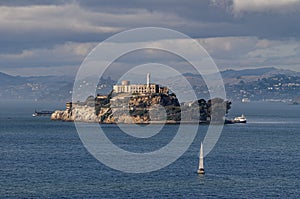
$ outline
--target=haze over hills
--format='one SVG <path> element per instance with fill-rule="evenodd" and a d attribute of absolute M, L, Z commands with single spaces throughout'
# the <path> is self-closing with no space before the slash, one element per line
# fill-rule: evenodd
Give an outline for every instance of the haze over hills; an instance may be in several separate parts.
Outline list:
<path fill-rule="evenodd" d="M 252 82 L 250 81 L 255 81 L 262 78 L 269 78 L 273 76 L 279 75 L 294 76 L 300 77 L 300 73 L 298 72 L 292 71 L 290 70 L 278 69 L 274 67 L 269 67 L 265 68 L 254 69 L 234 70 L 226 70 L 221 72 L 223 78 L 225 83 L 237 83 L 241 82 L 239 80 L 243 79 L 243 81 L 247 81 Z"/>
<path fill-rule="evenodd" d="M 72 92 L 74 81 L 74 77 L 70 76 L 37 76 L 27 77 L 17 76 L 13 76 L 0 72 L 0 100 L 11 100 L 48 101 L 65 102 L 71 100 Z M 109 79 L 107 80 L 101 80 L 99 83 L 99 90 L 111 90 L 114 81 Z"/>
<path fill-rule="evenodd" d="M 66 76 L 34 76 L 30 77 L 14 76 L 9 75 L 0 72 L 0 96 L 2 100 L 44 100 L 46 101 L 51 100 L 55 100 L 59 101 L 67 99 L 70 95 L 70 92 L 73 86 L 73 78 Z"/>
<path fill-rule="evenodd" d="M 263 76 L 267 77 L 273 75 L 278 74 L 293 75 L 300 76 L 300 73 L 298 72 L 292 71 L 290 70 L 278 69 L 274 67 L 267 67 L 265 68 L 252 69 L 236 70 L 231 70 L 233 69 L 226 70 L 221 72 L 223 77 L 224 78 L 228 78 L 233 77 L 233 78 L 241 76 Z"/>
<path fill-rule="evenodd" d="M 274 67 L 270 67 L 266 68 L 255 69 L 235 70 L 226 70 L 221 72 L 225 86 L 227 98 L 233 101 L 276 101 L 299 102 L 300 90 L 300 73 L 294 71 L 288 70 L 278 69 Z M 187 78 L 194 87 L 195 91 L 202 96 L 208 95 L 203 86 L 204 82 L 202 80 L 202 84 L 196 84 L 196 82 L 200 82 L 201 77 L 200 75 L 186 74 Z"/>
<path fill-rule="evenodd" d="M 221 72 L 224 82 L 228 99 L 235 101 L 239 101 L 243 99 L 255 100 L 294 100 L 300 97 L 300 73 L 289 70 L 284 70 L 271 67 L 267 68 L 236 70 L 226 70 Z M 1 100 L 24 100 L 47 101 L 70 101 L 71 99 L 74 77 L 64 76 L 35 76 L 31 77 L 13 76 L 0 72 L 0 96 Z M 201 76 L 188 73 L 184 75 L 196 92 L 199 98 L 208 98 L 209 96 L 207 88 Z M 109 79 L 101 79 L 98 86 L 98 91 L 103 94 L 108 93 L 116 82 L 116 81 Z M 172 80 L 166 80 L 170 85 L 177 86 L 176 78 L 172 78 Z"/>
<path fill-rule="evenodd" d="M 279 69 L 271 67 L 270 68 L 252 69 L 237 71 L 228 70 L 222 72 L 227 94 L 227 97 L 233 100 L 247 100 L 259 101 L 263 100 L 270 101 L 280 101 L 299 102 L 300 90 L 300 73 L 295 71 Z"/>

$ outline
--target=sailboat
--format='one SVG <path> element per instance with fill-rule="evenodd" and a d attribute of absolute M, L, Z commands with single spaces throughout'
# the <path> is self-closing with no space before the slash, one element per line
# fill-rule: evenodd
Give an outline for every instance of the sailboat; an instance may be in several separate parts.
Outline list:
<path fill-rule="evenodd" d="M 199 163 L 197 173 L 203 175 L 205 174 L 204 167 L 203 151 L 203 145 L 201 141 L 200 153 L 199 158 Z"/>

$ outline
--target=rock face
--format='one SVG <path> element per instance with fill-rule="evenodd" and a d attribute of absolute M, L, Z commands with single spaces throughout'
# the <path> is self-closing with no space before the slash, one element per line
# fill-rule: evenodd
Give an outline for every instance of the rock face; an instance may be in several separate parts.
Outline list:
<path fill-rule="evenodd" d="M 72 121 L 92 122 L 98 122 L 98 117 L 95 113 L 95 109 L 96 108 L 85 105 L 83 106 L 78 105 L 74 105 L 71 110 L 65 109 L 67 110 L 56 110 L 51 116 L 51 120 L 55 120 Z"/>
<path fill-rule="evenodd" d="M 175 94 L 165 94 L 161 93 L 149 94 L 142 94 L 144 95 L 136 94 L 135 95 L 122 93 L 120 94 L 111 94 L 107 96 L 98 96 L 95 98 L 90 95 L 85 102 L 75 103 L 67 103 L 66 110 L 56 110 L 51 116 L 51 120 L 73 121 L 88 122 L 111 123 L 124 123 L 128 124 L 133 123 L 139 124 L 156 123 L 176 123 L 180 121 L 186 121 L 190 120 L 202 122 L 206 122 L 210 121 L 212 116 L 223 118 L 225 114 L 230 108 L 230 102 L 219 99 L 208 100 L 207 102 L 203 99 L 198 101 L 184 104 L 180 104 Z M 226 111 L 217 111 L 218 114 L 212 114 L 213 110 L 218 110 L 218 109 Z"/>

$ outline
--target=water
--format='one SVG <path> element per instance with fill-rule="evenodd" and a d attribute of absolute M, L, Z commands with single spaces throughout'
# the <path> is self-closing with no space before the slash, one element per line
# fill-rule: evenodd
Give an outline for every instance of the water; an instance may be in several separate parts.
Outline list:
<path fill-rule="evenodd" d="M 300 194 L 300 161 L 299 154 L 300 132 L 300 106 L 294 106 L 278 103 L 262 103 L 234 104 L 229 116 L 237 116 L 244 113 L 250 123 L 225 126 L 222 134 L 215 148 L 205 159 L 206 176 L 198 176 L 196 172 L 198 161 L 199 144 L 203 137 L 202 133 L 207 127 L 201 126 L 197 137 L 187 152 L 178 160 L 169 166 L 161 170 L 144 174 L 129 174 L 110 169 L 96 160 L 93 156 L 89 154 L 80 141 L 73 123 L 61 122 L 52 122 L 47 118 L 34 118 L 30 116 L 36 107 L 31 104 L 8 104 L 1 103 L 0 124 L 0 192 L 1 198 L 155 198 L 273 198 L 298 198 Z M 148 142 L 135 140 L 135 144 L 130 144 L 130 137 L 119 134 L 117 126 L 107 125 L 104 128 L 109 137 L 114 143 L 127 150 L 138 151 L 154 150 L 168 143 L 177 129 L 176 125 L 171 125 L 164 128 L 165 133 L 153 138 Z M 47 108 L 51 105 L 41 105 L 37 108 Z"/>

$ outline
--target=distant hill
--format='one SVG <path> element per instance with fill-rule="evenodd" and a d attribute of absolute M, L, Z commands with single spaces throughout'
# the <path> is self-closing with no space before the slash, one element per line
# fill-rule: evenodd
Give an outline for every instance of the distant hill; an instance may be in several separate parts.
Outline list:
<path fill-rule="evenodd" d="M 296 100 L 300 95 L 300 73 L 295 71 L 289 70 L 278 69 L 273 67 L 256 69 L 236 70 L 228 70 L 221 72 L 224 80 L 227 96 L 229 99 L 240 101 L 244 99 L 254 101 L 268 100 L 269 101 L 284 101 L 291 102 Z"/>
<path fill-rule="evenodd" d="M 4 73 L 0 73 L 0 96 L 1 100 L 27 100 L 50 101 L 59 101 L 63 100 L 70 99 L 70 92 L 73 86 L 73 78 L 66 76 L 34 76 L 30 77 L 12 76 Z"/>
<path fill-rule="evenodd" d="M 273 67 L 270 67 L 266 68 L 253 69 L 237 70 L 226 70 L 221 72 L 221 74 L 223 78 L 225 84 L 233 85 L 238 84 L 242 81 L 246 83 L 249 83 L 257 81 L 263 78 L 270 78 L 277 75 L 283 75 L 287 76 L 300 77 L 300 73 L 295 71 L 279 69 Z"/>
<path fill-rule="evenodd" d="M 300 73 L 295 71 L 279 69 L 274 67 L 269 67 L 267 68 L 252 69 L 238 70 L 226 70 L 221 72 L 226 90 L 227 98 L 234 101 L 240 101 L 244 99 L 255 101 L 267 100 L 284 101 L 292 101 L 300 98 Z M 189 81 L 199 98 L 208 98 L 209 95 L 208 90 L 200 74 L 196 74 L 186 73 L 184 75 L 188 81 Z M 173 78 L 167 82 L 175 86 L 181 84 L 178 82 L 176 82 L 176 78 Z"/>
<path fill-rule="evenodd" d="M 228 78 L 236 78 L 246 76 L 259 76 L 266 75 L 270 73 L 275 73 L 273 72 L 280 70 L 273 67 L 269 67 L 267 68 L 252 69 L 236 70 L 231 70 L 233 69 L 222 71 L 221 73 L 223 78 L 227 79 Z"/>
<path fill-rule="evenodd" d="M 278 100 L 295 99 L 300 97 L 300 73 L 295 71 L 278 69 L 273 67 L 269 67 L 267 68 L 236 70 L 226 70 L 221 72 L 224 82 L 228 99 L 235 100 L 240 100 L 244 98 L 248 98 L 251 100 L 259 100 L 274 99 Z M 35 76 L 29 77 L 13 76 L 0 72 L 0 99 L 9 100 L 27 100 L 50 101 L 70 101 L 71 99 L 74 77 L 64 76 Z M 209 92 L 200 74 L 195 74 L 187 73 L 183 76 L 188 80 L 198 96 L 200 98 L 209 99 Z M 101 79 L 98 86 L 98 92 L 107 94 L 112 88 L 116 81 L 109 79 Z M 183 85 L 177 78 L 172 78 L 162 81 L 174 88 L 179 87 Z"/>
<path fill-rule="evenodd" d="M 0 72 L 0 82 L 1 82 L 0 86 L 10 85 L 14 84 L 13 85 L 21 83 L 22 83 L 26 82 L 24 81 L 25 79 L 24 77 L 16 76 L 11 76 L 7 74 Z"/>
<path fill-rule="evenodd" d="M 60 101 L 62 102 L 71 101 L 72 93 L 73 86 L 75 77 L 67 76 L 33 76 L 29 77 L 13 76 L 0 72 L 0 100 L 23 100 L 46 101 Z M 98 89 L 99 93 L 103 92 L 108 93 L 111 91 L 112 86 L 115 82 L 110 79 L 101 79 L 99 83 Z"/>
<path fill-rule="evenodd" d="M 235 70 L 231 69 L 225 70 L 220 72 L 224 80 L 233 79 L 240 79 L 244 78 L 249 79 L 249 78 L 255 80 L 259 78 L 263 78 L 265 77 L 267 78 L 278 74 L 292 76 L 299 76 L 300 78 L 300 72 L 297 72 L 290 70 L 279 69 L 274 67 L 268 67 L 264 68 L 251 69 Z M 202 76 L 198 74 L 186 73 L 184 75 L 185 77 L 194 78 L 198 78 Z"/>

